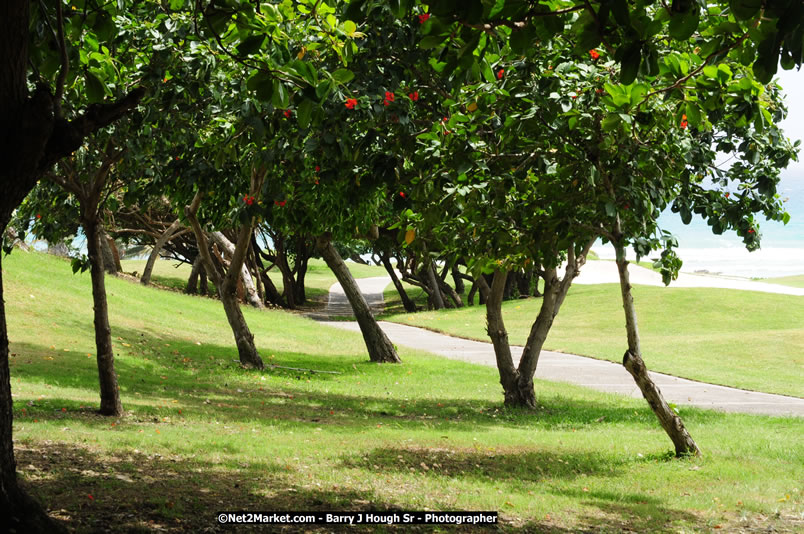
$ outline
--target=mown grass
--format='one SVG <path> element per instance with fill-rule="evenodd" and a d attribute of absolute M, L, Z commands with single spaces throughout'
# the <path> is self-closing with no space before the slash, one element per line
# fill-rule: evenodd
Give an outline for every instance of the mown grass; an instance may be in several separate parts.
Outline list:
<path fill-rule="evenodd" d="M 769 283 L 778 284 L 795 287 L 804 287 L 804 275 L 793 275 L 795 276 L 778 277 L 774 278 L 762 279 L 760 281 Z"/>
<path fill-rule="evenodd" d="M 51 257 L 17 252 L 2 261 L 12 353 L 11 366 L 18 468 L 25 484 L 56 516 L 78 532 L 121 531 L 216 532 L 215 511 L 321 510 L 472 509 L 500 511 L 504 531 L 686 532 L 729 531 L 746 528 L 794 532 L 802 527 L 801 481 L 804 477 L 804 424 L 800 419 L 734 415 L 684 408 L 685 421 L 704 452 L 703 458 L 674 460 L 666 455 L 672 447 L 644 402 L 561 384 L 537 382 L 540 409 L 530 412 L 503 409 L 495 370 L 401 349 L 402 365 L 370 365 L 360 336 L 279 311 L 244 310 L 264 359 L 278 365 L 339 372 L 333 375 L 276 368 L 260 372 L 240 370 L 220 303 L 150 288 L 114 278 L 107 281 L 118 374 L 126 415 L 115 420 L 94 415 L 98 401 L 89 277 L 70 274 L 68 263 Z M 401 527 L 366 527 L 357 531 L 411 531 Z M 467 532 L 465 526 L 443 531 Z"/>
<path fill-rule="evenodd" d="M 313 258 L 309 260 L 308 269 L 305 279 L 305 285 L 307 298 L 314 302 L 326 302 L 329 289 L 336 281 L 334 275 L 323 260 Z M 155 264 L 151 279 L 156 285 L 179 291 L 184 291 L 192 267 L 188 264 L 175 261 L 159 259 Z M 385 275 L 385 270 L 381 267 L 359 264 L 351 261 L 347 261 L 350 271 L 355 278 L 361 278 Z M 147 260 L 121 260 L 124 272 L 131 274 L 136 273 L 141 276 Z M 268 274 L 281 293 L 283 286 L 281 273 L 276 268 Z M 214 294 L 214 285 L 210 280 L 209 287 Z"/>
<path fill-rule="evenodd" d="M 720 289 L 633 286 L 643 350 L 649 369 L 696 380 L 766 392 L 804 396 L 804 303 L 802 297 Z M 626 340 L 619 284 L 573 285 L 544 345 L 546 349 L 573 353 L 619 362 L 626 347 Z M 485 330 L 485 307 L 475 306 L 461 309 L 390 316 L 388 320 L 424 327 L 463 337 L 487 341 Z M 523 345 L 541 304 L 541 298 L 504 302 L 503 312 L 511 343 Z"/>

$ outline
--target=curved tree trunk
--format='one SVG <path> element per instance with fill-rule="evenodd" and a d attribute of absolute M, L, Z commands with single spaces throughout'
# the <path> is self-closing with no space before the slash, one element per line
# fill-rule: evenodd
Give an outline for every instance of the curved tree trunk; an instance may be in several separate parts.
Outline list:
<path fill-rule="evenodd" d="M 251 224 L 245 225 L 241 228 L 231 261 L 225 274 L 221 274 L 213 262 L 206 236 L 200 225 L 196 215 L 204 194 L 199 191 L 193 199 L 190 205 L 186 206 L 185 211 L 196 239 L 197 244 L 207 272 L 212 279 L 216 286 L 229 323 L 233 333 L 238 351 L 240 363 L 245 367 L 263 369 L 264 364 L 256 348 L 253 335 L 250 330 L 240 309 L 236 294 L 237 286 L 237 281 L 244 263 L 252 232 Z M 251 189 L 256 195 L 254 184 Z"/>
<path fill-rule="evenodd" d="M 328 235 L 318 237 L 317 244 L 319 251 L 327 264 L 332 271 L 343 288 L 347 298 L 351 305 L 367 347 L 371 361 L 379 363 L 402 363 L 394 347 L 373 316 L 367 303 L 345 263 L 331 242 Z"/>
<path fill-rule="evenodd" d="M 202 267 L 202 259 L 200 255 L 195 258 L 193 262 L 190 275 L 189 275 L 185 291 L 186 294 L 198 294 L 198 281 L 199 271 Z"/>
<path fill-rule="evenodd" d="M 147 262 L 140 280 L 141 285 L 149 285 L 153 269 L 161 251 L 165 245 L 171 238 L 176 231 L 181 227 L 181 223 L 180 219 L 177 219 L 164 231 L 156 241 Z"/>
<path fill-rule="evenodd" d="M 425 267 L 425 274 L 428 286 L 431 290 L 430 295 L 434 309 L 438 310 L 446 307 L 437 279 L 432 259 L 428 257 L 426 258 L 427 264 Z"/>
<path fill-rule="evenodd" d="M 404 307 L 406 311 L 411 313 L 417 311 L 417 308 L 415 304 L 408 295 L 402 283 L 397 276 L 393 268 L 387 255 L 383 251 L 379 257 L 382 264 L 389 275 L 402 301 Z"/>
<path fill-rule="evenodd" d="M 99 414 L 110 416 L 120 416 L 123 412 L 116 375 L 114 368 L 114 358 L 108 314 L 107 298 L 105 288 L 105 276 L 101 246 L 102 233 L 97 222 L 83 221 L 84 228 L 87 239 L 88 256 L 90 261 L 94 310 L 94 325 L 101 400 Z"/>
<path fill-rule="evenodd" d="M 646 366 L 642 358 L 636 312 L 631 287 L 624 247 L 622 242 L 615 242 L 616 260 L 618 268 L 623 306 L 625 314 L 628 343 L 628 349 L 624 355 L 623 364 L 632 376 L 639 387 L 644 397 L 657 417 L 660 423 L 674 444 L 676 456 L 689 455 L 700 455 L 700 450 L 686 429 L 680 417 L 669 407 L 660 390 L 649 376 Z"/>
<path fill-rule="evenodd" d="M 485 285 L 488 289 L 488 297 L 486 301 L 487 323 L 487 332 L 493 344 L 501 384 L 503 388 L 505 404 L 511 406 L 535 407 L 535 395 L 531 381 L 529 390 L 521 390 L 519 386 L 520 373 L 513 361 L 507 332 L 503 320 L 501 306 L 507 279 L 509 272 L 500 270 L 494 273 L 491 288 L 486 282 L 485 278 L 479 276 L 478 280 L 481 285 Z"/>
<path fill-rule="evenodd" d="M 106 273 L 116 276 L 121 269 L 118 268 L 119 260 L 116 261 L 114 252 L 110 243 L 112 241 L 103 229 L 102 226 L 99 226 L 100 242 L 103 261 L 103 267 Z"/>
<path fill-rule="evenodd" d="M 241 279 L 245 290 L 245 300 L 252 306 L 258 308 L 264 308 L 263 304 L 257 292 L 250 273 L 246 265 L 244 258 L 239 267 L 235 266 L 239 271 Z M 217 231 L 210 234 L 215 242 L 219 245 L 234 262 L 237 250 L 237 246 L 234 244 L 220 232 Z M 249 246 L 251 240 L 249 235 L 249 242 L 244 246 Z M 247 250 L 245 254 L 247 257 Z"/>
<path fill-rule="evenodd" d="M 13 211 L 36 184 L 43 171 L 49 169 L 55 162 L 76 150 L 90 133 L 113 122 L 135 106 L 144 93 L 141 89 L 136 89 L 122 100 L 109 104 L 99 104 L 88 110 L 74 121 L 68 122 L 56 116 L 57 104 L 47 90 L 41 87 L 30 95 L 27 82 L 30 2 L 26 0 L 7 0 L 0 3 L 0 20 L 4 26 L 0 34 L 0 139 L 0 236 L 5 231 Z M 41 533 L 64 532 L 65 528 L 48 517 L 39 505 L 18 486 L 12 439 L 12 401 L 8 360 L 9 352 L 2 287 L 2 273 L 0 269 L 0 532 Z M 60 128 L 53 128 L 58 119 Z"/>

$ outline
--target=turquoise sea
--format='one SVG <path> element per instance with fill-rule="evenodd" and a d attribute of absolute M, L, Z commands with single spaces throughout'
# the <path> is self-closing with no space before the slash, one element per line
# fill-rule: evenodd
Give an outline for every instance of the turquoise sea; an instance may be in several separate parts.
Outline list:
<path fill-rule="evenodd" d="M 787 225 L 759 218 L 759 226 L 762 238 L 762 246 L 760 250 L 750 253 L 746 251 L 741 240 L 734 234 L 714 235 L 704 220 L 695 217 L 689 225 L 683 225 L 678 215 L 667 211 L 660 218 L 661 227 L 677 235 L 679 242 L 679 254 L 684 263 L 682 272 L 706 271 L 725 275 L 750 278 L 757 277 L 771 277 L 804 274 L 804 164 L 800 163 L 794 167 L 787 169 L 777 190 L 784 201 L 791 218 Z M 614 258 L 613 248 L 601 245 L 593 248 L 603 259 Z"/>

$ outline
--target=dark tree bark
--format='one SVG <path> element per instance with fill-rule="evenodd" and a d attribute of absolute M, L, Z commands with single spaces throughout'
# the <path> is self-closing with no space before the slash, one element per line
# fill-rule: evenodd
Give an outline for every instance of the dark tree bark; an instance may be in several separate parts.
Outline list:
<path fill-rule="evenodd" d="M 440 291 L 447 296 L 448 296 L 452 304 L 455 308 L 462 308 L 464 304 L 461 297 L 444 279 L 438 278 L 437 280 L 439 287 Z"/>
<path fill-rule="evenodd" d="M 446 307 L 437 279 L 438 278 L 436 274 L 432 259 L 431 260 L 428 256 L 425 261 L 424 272 L 425 279 L 430 290 L 429 295 L 434 309 L 438 310 Z"/>
<path fill-rule="evenodd" d="M 216 285 L 228 321 L 234 335 L 241 365 L 250 368 L 264 369 L 264 364 L 256 348 L 253 335 L 250 331 L 240 308 L 236 293 L 237 289 L 237 282 L 240 276 L 252 234 L 252 224 L 244 225 L 239 232 L 238 238 L 231 261 L 225 273 L 219 272 L 209 251 L 209 246 L 204 232 L 196 216 L 203 194 L 199 191 L 193 199 L 190 205 L 186 206 L 185 213 L 195 235 L 199 250 L 208 274 Z M 258 194 L 253 178 L 251 190 L 252 194 Z"/>
<path fill-rule="evenodd" d="M 680 417 L 669 407 L 660 390 L 650 377 L 642 357 L 636 312 L 631 288 L 624 246 L 621 242 L 615 242 L 616 258 L 618 268 L 623 306 L 625 314 L 628 343 L 628 350 L 624 353 L 623 364 L 635 380 L 646 400 L 674 445 L 676 456 L 689 455 L 701 455 L 700 450 L 685 427 Z"/>
<path fill-rule="evenodd" d="M 546 282 L 545 293 L 538 315 L 532 326 L 521 356 L 518 366 L 514 366 L 511 356 L 507 333 L 503 323 L 501 307 L 507 284 L 508 273 L 500 270 L 494 273 L 490 287 L 483 276 L 477 278 L 479 287 L 487 293 L 486 304 L 488 331 L 494 347 L 506 405 L 533 408 L 537 407 L 533 381 L 541 351 L 548 334 L 565 298 L 573 280 L 578 274 L 594 241 L 590 241 L 577 257 L 573 249 L 569 249 L 567 266 L 563 278 L 559 279 L 556 267 L 547 269 L 545 277 Z"/>
<path fill-rule="evenodd" d="M 190 274 L 187 283 L 185 291 L 186 294 L 198 294 L 198 282 L 199 272 L 202 267 L 202 259 L 200 255 L 198 255 L 193 262 Z"/>
<path fill-rule="evenodd" d="M 86 135 L 114 121 L 135 106 L 144 93 L 138 88 L 120 101 L 110 104 L 92 106 L 82 115 L 69 122 L 53 112 L 59 107 L 48 90 L 40 87 L 30 96 L 27 83 L 30 4 L 28 0 L 7 0 L 0 3 L 0 20 L 3 26 L 0 37 L 0 143 L 0 236 L 5 231 L 13 211 L 35 185 L 41 174 L 61 158 L 70 154 L 82 144 Z M 42 533 L 63 532 L 64 527 L 50 519 L 38 504 L 20 489 L 17 481 L 12 436 L 12 402 L 8 358 L 9 354 L 1 273 L 0 276 L 0 531 L 9 532 Z"/>
<path fill-rule="evenodd" d="M 317 241 L 317 247 L 324 260 L 332 271 L 343 288 L 347 298 L 351 305 L 367 347 L 371 361 L 379 363 L 402 363 L 394 347 L 373 316 L 367 303 L 345 263 L 333 245 L 328 235 L 321 235 Z"/>
<path fill-rule="evenodd" d="M 149 285 L 153 269 L 158 258 L 165 244 L 171 239 L 181 226 L 181 221 L 177 218 L 160 236 L 156 241 L 150 254 L 140 280 L 140 283 L 144 285 Z"/>
<path fill-rule="evenodd" d="M 111 334 L 111 329 L 108 318 L 108 307 L 104 279 L 105 275 L 101 248 L 102 232 L 97 221 L 82 221 L 87 240 L 88 255 L 91 267 L 92 288 L 94 309 L 94 325 L 101 400 L 99 413 L 103 415 L 112 416 L 122 415 L 123 411 L 116 374 L 114 368 L 114 358 Z"/>
<path fill-rule="evenodd" d="M 411 313 L 417 311 L 417 308 L 415 304 L 408 295 L 402 283 L 397 276 L 395 271 L 386 253 L 382 252 L 379 257 L 380 260 L 390 277 L 402 301 L 404 307 L 406 311 Z"/>
<path fill-rule="evenodd" d="M 117 275 L 119 271 L 117 267 L 119 260 L 115 262 L 115 255 L 110 244 L 111 240 L 101 226 L 100 229 L 100 242 L 103 261 L 103 267 L 106 273 L 113 275 Z"/>
<path fill-rule="evenodd" d="M 454 282 L 455 288 L 455 292 L 461 296 L 465 291 L 464 276 L 460 271 L 457 263 L 452 265 L 451 272 Z"/>

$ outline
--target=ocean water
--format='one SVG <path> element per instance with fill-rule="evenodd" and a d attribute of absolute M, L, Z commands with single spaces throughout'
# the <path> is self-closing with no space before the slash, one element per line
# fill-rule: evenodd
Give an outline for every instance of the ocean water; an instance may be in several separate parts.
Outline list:
<path fill-rule="evenodd" d="M 791 218 L 787 225 L 759 217 L 759 227 L 762 238 L 762 249 L 748 253 L 740 238 L 733 233 L 714 235 L 704 220 L 695 216 L 689 225 L 684 225 L 677 214 L 666 211 L 660 218 L 660 226 L 677 236 L 679 243 L 678 254 L 683 261 L 682 272 L 706 271 L 731 276 L 751 278 L 756 277 L 761 278 L 804 274 L 804 166 L 800 163 L 795 167 L 787 170 L 782 179 L 778 191 Z M 593 249 L 602 259 L 614 259 L 614 251 L 611 246 L 598 243 Z"/>

